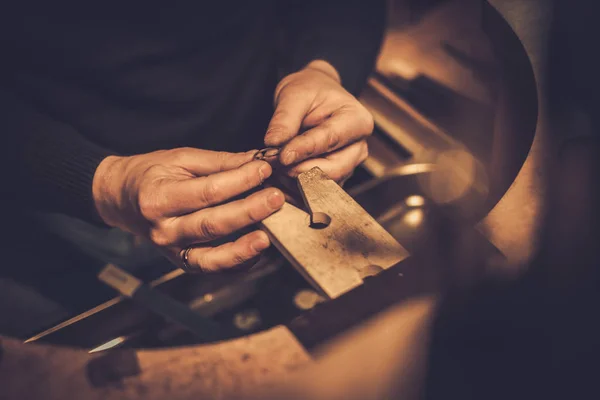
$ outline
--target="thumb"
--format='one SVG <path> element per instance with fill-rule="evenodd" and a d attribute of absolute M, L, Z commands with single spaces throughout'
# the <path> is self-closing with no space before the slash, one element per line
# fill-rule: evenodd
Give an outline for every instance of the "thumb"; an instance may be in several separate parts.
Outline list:
<path fill-rule="evenodd" d="M 310 108 L 311 100 L 302 95 L 294 95 L 290 92 L 286 91 L 284 87 L 280 92 L 276 104 L 276 108 L 267 130 L 264 141 L 266 146 L 273 147 L 280 146 L 287 142 L 297 135 L 302 125 L 304 119 Z"/>

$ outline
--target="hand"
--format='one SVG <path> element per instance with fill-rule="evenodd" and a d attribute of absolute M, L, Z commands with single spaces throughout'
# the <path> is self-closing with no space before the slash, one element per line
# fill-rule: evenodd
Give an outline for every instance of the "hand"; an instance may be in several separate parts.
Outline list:
<path fill-rule="evenodd" d="M 374 124 L 371 114 L 361 105 L 359 101 L 342 87 L 336 70 L 329 63 L 318 60 L 311 63 L 301 71 L 289 75 L 280 81 L 275 92 L 275 104 L 276 108 L 265 137 L 265 145 L 270 146 L 284 146 L 280 154 L 280 161 L 282 165 L 289 167 L 288 174 L 293 177 L 314 167 L 318 166 L 333 179 L 339 182 L 350 176 L 354 168 L 364 161 L 368 155 L 366 139 L 372 132 Z"/>
<path fill-rule="evenodd" d="M 164 251 L 170 260 L 178 266 L 182 265 L 182 252 L 191 245 L 198 245 L 188 253 L 189 265 L 199 271 L 215 271 L 240 264 L 257 256 L 271 244 L 263 231 L 256 231 L 246 234 L 234 241 L 219 245 L 210 245 L 214 241 L 262 220 L 280 208 L 284 202 L 283 194 L 276 188 L 264 189 L 239 200 L 229 200 L 260 185 L 272 172 L 271 166 L 263 161 L 251 161 L 255 150 L 247 153 L 234 153 L 216 152 L 187 148 L 182 148 L 126 157 L 108 157 L 99 164 L 93 179 L 93 196 L 99 215 L 107 224 L 147 238 Z"/>

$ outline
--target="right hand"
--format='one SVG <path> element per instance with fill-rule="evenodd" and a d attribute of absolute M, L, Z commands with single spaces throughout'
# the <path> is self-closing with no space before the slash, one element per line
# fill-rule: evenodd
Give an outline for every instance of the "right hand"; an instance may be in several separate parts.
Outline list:
<path fill-rule="evenodd" d="M 176 265 L 182 266 L 182 253 L 188 246 L 195 245 L 188 255 L 189 265 L 200 272 L 216 271 L 241 264 L 257 256 L 270 245 L 268 236 L 259 230 L 248 233 L 234 241 L 219 245 L 210 245 L 214 241 L 262 220 L 281 208 L 284 202 L 284 197 L 280 190 L 273 188 L 263 189 L 242 199 L 230 200 L 259 185 L 273 173 L 271 167 L 266 161 L 252 161 L 255 151 L 244 153 L 217 152 L 188 148 L 179 148 L 126 157 L 109 156 L 101 162 L 95 173 L 93 181 L 93 198 L 100 217 L 109 225 L 147 238 L 166 253 L 167 257 Z"/>

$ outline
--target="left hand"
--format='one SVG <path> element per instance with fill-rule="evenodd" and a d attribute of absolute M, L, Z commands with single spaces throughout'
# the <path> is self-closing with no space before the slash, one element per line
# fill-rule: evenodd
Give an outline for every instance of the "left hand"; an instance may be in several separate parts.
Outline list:
<path fill-rule="evenodd" d="M 288 75 L 279 82 L 275 92 L 275 110 L 265 137 L 265 144 L 270 147 L 283 147 L 280 153 L 280 163 L 287 168 L 287 172 L 292 178 L 318 165 L 332 179 L 338 182 L 342 182 L 351 175 L 354 169 L 368 157 L 366 138 L 372 133 L 374 125 L 372 116 L 360 102 L 342 87 L 339 76 L 334 67 L 324 61 L 318 60 L 312 62 L 298 72 Z"/>

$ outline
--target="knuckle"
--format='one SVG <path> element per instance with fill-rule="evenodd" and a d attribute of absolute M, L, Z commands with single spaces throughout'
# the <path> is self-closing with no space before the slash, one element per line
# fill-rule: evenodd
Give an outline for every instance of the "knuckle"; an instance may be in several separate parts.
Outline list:
<path fill-rule="evenodd" d="M 272 117 L 266 132 L 267 135 L 277 137 L 282 135 L 286 135 L 290 129 L 285 122 L 289 119 L 290 114 L 288 110 L 280 106 L 275 111 Z"/>
<path fill-rule="evenodd" d="M 241 209 L 241 214 L 244 225 L 250 225 L 261 221 L 262 208 L 266 208 L 266 201 L 262 201 L 262 199 L 258 199 L 255 197 L 250 197 L 242 201 L 240 205 Z"/>
<path fill-rule="evenodd" d="M 285 89 L 293 83 L 297 76 L 297 73 L 292 73 L 283 78 L 276 87 L 275 94 L 275 100 L 276 102 L 280 101 L 283 94 L 284 90 Z"/>
<path fill-rule="evenodd" d="M 244 172 L 241 183 L 248 189 L 256 187 L 262 183 L 261 172 L 259 172 L 265 164 L 269 165 L 264 161 L 261 161 L 253 165 L 249 165 L 247 169 Z"/>
<path fill-rule="evenodd" d="M 145 191 L 140 191 L 138 198 L 138 204 L 139 212 L 143 218 L 149 220 L 153 220 L 158 217 L 159 213 L 159 206 L 156 195 L 149 193 Z"/>
<path fill-rule="evenodd" d="M 181 164 L 185 164 L 192 149 L 187 147 L 181 147 L 183 148 L 179 148 L 173 149 L 169 151 L 169 155 L 170 161 L 174 164 L 178 165 Z"/>
<path fill-rule="evenodd" d="M 210 153 L 210 157 L 214 164 L 214 171 L 222 171 L 226 170 L 230 168 L 229 166 L 231 163 L 232 154 L 228 152 L 224 151 L 215 151 Z"/>
<path fill-rule="evenodd" d="M 341 180 L 341 179 L 344 175 L 343 171 L 342 171 L 339 169 L 335 169 L 331 171 L 328 174 L 332 180 L 336 181 L 337 182 Z"/>
<path fill-rule="evenodd" d="M 248 207 L 246 212 L 248 224 L 254 224 L 260 222 L 265 216 L 268 212 L 268 206 L 265 201 L 263 206 L 257 209 L 258 208 L 252 207 Z"/>
<path fill-rule="evenodd" d="M 353 97 L 348 93 L 344 91 L 340 91 L 336 90 L 337 91 L 328 91 L 327 94 L 327 98 L 334 102 L 338 104 L 342 104 L 342 108 L 345 109 L 355 101 Z"/>
<path fill-rule="evenodd" d="M 187 147 L 179 147 L 181 148 L 176 148 L 169 151 L 170 155 L 176 158 L 186 154 L 191 149 Z"/>
<path fill-rule="evenodd" d="M 304 145 L 304 151 L 305 155 L 309 157 L 314 155 L 317 151 L 318 146 L 317 142 L 314 138 L 310 137 L 312 138 L 307 138 Z"/>
<path fill-rule="evenodd" d="M 285 119 L 289 116 L 289 112 L 283 107 L 278 107 L 275 111 L 272 118 L 272 121 L 278 122 L 280 120 Z"/>
<path fill-rule="evenodd" d="M 368 145 L 365 140 L 365 142 L 363 142 L 363 150 L 361 154 L 360 161 L 360 163 L 364 162 L 369 156 L 369 150 Z"/>
<path fill-rule="evenodd" d="M 372 115 L 368 110 L 363 107 L 363 112 L 361 118 L 361 130 L 365 133 L 370 135 L 373 132 L 374 128 L 374 119 Z"/>
<path fill-rule="evenodd" d="M 225 151 L 218 151 L 216 152 L 215 153 L 215 157 L 220 164 L 221 165 L 225 164 L 231 156 L 231 154 Z"/>
<path fill-rule="evenodd" d="M 149 180 L 155 179 L 155 178 L 159 177 L 164 176 L 165 172 L 165 168 L 163 165 L 159 164 L 155 164 L 150 166 L 144 171 L 143 176 L 145 178 Z"/>
<path fill-rule="evenodd" d="M 213 240 L 221 236 L 219 228 L 213 219 L 205 218 L 199 221 L 199 233 L 200 237 L 204 240 L 209 241 Z"/>
<path fill-rule="evenodd" d="M 164 231 L 164 230 L 157 228 L 155 228 L 150 231 L 149 238 L 154 244 L 160 247 L 166 247 L 172 244 L 172 241 L 170 237 Z"/>
<path fill-rule="evenodd" d="M 247 242 L 245 246 L 244 247 L 246 256 L 246 260 L 244 261 L 247 261 L 254 257 L 258 255 L 263 251 L 259 249 L 254 248 L 251 242 Z"/>
<path fill-rule="evenodd" d="M 269 204 L 269 197 L 271 192 L 269 192 L 259 197 L 248 199 L 248 202 L 244 206 L 247 223 L 247 225 L 255 224 L 260 222 L 271 214 L 277 210 Z"/>
<path fill-rule="evenodd" d="M 205 204 L 211 204 L 215 203 L 218 199 L 219 194 L 220 190 L 219 184 L 213 179 L 207 179 L 201 190 L 201 198 Z"/>
<path fill-rule="evenodd" d="M 249 189 L 254 187 L 260 184 L 260 178 L 257 173 L 256 170 L 252 170 L 243 174 L 241 183 L 243 188 L 247 188 Z"/>
<path fill-rule="evenodd" d="M 192 261 L 191 259 L 191 264 L 196 267 L 198 268 L 199 272 L 212 272 L 215 268 L 214 264 L 211 261 L 206 252 L 198 252 L 198 253 Z"/>
<path fill-rule="evenodd" d="M 335 130 L 331 128 L 330 127 L 327 131 L 327 149 L 333 149 L 338 147 L 341 141 L 341 135 Z"/>
<path fill-rule="evenodd" d="M 242 252 L 237 251 L 232 254 L 232 261 L 234 265 L 238 265 L 243 263 L 249 259 L 250 257 L 244 253 Z"/>

